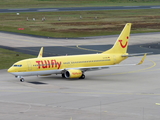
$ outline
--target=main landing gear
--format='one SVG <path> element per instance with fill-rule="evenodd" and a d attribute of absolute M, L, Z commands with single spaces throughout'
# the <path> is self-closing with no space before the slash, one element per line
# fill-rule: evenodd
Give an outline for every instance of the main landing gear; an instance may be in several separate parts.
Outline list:
<path fill-rule="evenodd" d="M 85 79 L 85 75 L 83 73 L 82 76 L 78 79 Z"/>
<path fill-rule="evenodd" d="M 62 74 L 62 78 L 65 78 L 65 74 L 63 72 Z"/>

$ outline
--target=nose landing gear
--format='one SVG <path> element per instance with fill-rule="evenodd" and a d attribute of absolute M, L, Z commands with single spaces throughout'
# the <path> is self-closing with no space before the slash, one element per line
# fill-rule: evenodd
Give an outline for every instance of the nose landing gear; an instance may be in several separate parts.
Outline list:
<path fill-rule="evenodd" d="M 24 78 L 21 76 L 15 76 L 16 78 L 20 78 L 20 82 L 24 82 Z"/>
<path fill-rule="evenodd" d="M 24 82 L 24 78 L 22 78 L 21 77 L 20 82 Z"/>

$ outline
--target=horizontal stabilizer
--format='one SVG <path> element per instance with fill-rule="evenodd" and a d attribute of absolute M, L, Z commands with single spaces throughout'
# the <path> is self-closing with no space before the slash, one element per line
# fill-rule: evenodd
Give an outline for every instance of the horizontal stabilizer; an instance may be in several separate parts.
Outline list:
<path fill-rule="evenodd" d="M 134 54 L 122 55 L 122 57 L 127 57 L 140 56 L 145 54 L 149 55 L 147 54 L 152 54 L 154 52 L 150 52 L 146 53 L 138 53 Z"/>

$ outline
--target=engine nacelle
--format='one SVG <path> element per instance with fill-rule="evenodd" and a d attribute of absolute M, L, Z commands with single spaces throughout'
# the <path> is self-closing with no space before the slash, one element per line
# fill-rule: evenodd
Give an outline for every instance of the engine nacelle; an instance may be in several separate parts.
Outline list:
<path fill-rule="evenodd" d="M 69 70 L 64 73 L 66 79 L 67 78 L 80 78 L 82 75 L 83 74 L 81 70 L 78 70 L 73 69 Z"/>

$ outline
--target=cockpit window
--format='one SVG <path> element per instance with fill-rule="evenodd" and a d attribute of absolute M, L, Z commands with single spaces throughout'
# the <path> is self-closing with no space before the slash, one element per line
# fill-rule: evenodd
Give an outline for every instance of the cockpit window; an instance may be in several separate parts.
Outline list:
<path fill-rule="evenodd" d="M 23 65 L 13 65 L 13 67 L 21 67 Z"/>

